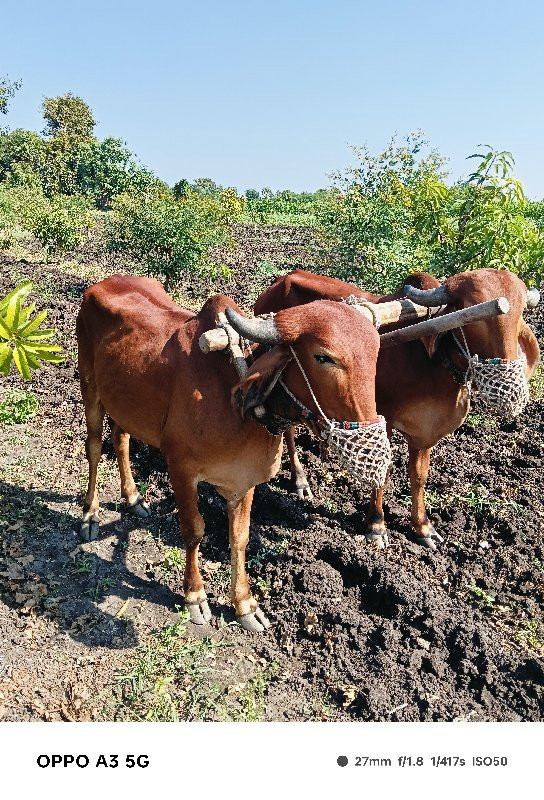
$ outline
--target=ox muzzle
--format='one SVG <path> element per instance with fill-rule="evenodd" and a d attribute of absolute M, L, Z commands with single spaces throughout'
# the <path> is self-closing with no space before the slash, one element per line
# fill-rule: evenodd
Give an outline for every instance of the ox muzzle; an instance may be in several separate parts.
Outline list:
<path fill-rule="evenodd" d="M 476 355 L 469 357 L 469 363 L 466 380 L 469 390 L 481 404 L 487 412 L 499 418 L 508 420 L 517 416 L 524 410 L 530 399 L 529 386 L 525 375 L 526 359 L 523 353 L 518 359 L 510 360 L 497 358 L 481 359 Z"/>

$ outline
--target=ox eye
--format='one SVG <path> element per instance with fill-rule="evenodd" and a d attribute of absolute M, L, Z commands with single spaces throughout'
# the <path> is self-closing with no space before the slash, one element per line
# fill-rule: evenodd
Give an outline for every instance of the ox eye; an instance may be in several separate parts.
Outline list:
<path fill-rule="evenodd" d="M 314 357 L 317 362 L 321 364 L 330 364 L 334 365 L 335 361 L 329 356 L 325 354 L 316 354 Z"/>

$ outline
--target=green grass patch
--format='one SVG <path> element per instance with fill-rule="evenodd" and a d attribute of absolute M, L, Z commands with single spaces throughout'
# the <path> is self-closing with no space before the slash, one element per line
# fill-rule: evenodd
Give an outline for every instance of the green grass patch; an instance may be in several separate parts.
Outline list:
<path fill-rule="evenodd" d="M 23 423 L 35 416 L 39 410 L 38 402 L 34 394 L 30 392 L 17 389 L 11 389 L 6 392 L 0 404 L 0 423 L 10 425 Z"/>
<path fill-rule="evenodd" d="M 482 602 L 486 607 L 492 607 L 495 602 L 495 597 L 489 594 L 483 589 L 474 585 L 468 586 L 468 588 L 472 595 Z"/>
<path fill-rule="evenodd" d="M 532 401 L 542 401 L 544 398 L 544 368 L 540 365 L 536 367 L 536 368 L 530 381 L 530 393 Z"/>

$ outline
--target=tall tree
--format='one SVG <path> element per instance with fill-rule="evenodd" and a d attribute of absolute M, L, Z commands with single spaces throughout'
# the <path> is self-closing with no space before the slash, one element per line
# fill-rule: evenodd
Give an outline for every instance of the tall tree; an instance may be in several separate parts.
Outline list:
<path fill-rule="evenodd" d="M 21 86 L 21 81 L 9 81 L 7 77 L 0 78 L 0 113 L 5 114 L 7 113 L 9 100 L 13 97 L 15 93 Z"/>
<path fill-rule="evenodd" d="M 56 137 L 60 135 L 65 135 L 72 139 L 83 140 L 91 138 L 96 124 L 90 108 L 81 98 L 69 92 L 64 95 L 52 98 L 44 98 L 43 105 L 43 114 L 46 124 L 44 135 L 50 137 Z"/>

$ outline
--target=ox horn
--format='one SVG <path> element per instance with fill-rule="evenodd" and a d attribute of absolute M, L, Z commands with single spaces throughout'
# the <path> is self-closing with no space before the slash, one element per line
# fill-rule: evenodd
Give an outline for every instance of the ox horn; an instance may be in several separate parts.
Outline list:
<path fill-rule="evenodd" d="M 281 337 L 277 329 L 275 322 L 272 318 L 264 319 L 258 317 L 252 318 L 245 317 L 230 307 L 225 307 L 225 314 L 230 324 L 239 335 L 248 340 L 265 344 L 279 344 L 281 341 Z"/>
<path fill-rule="evenodd" d="M 404 295 L 405 297 L 422 306 L 437 306 L 446 305 L 450 299 L 447 292 L 446 287 L 442 285 L 428 290 L 422 290 L 406 284 L 403 288 Z"/>
<path fill-rule="evenodd" d="M 536 307 L 540 301 L 541 297 L 539 290 L 534 288 L 527 291 L 527 303 L 526 301 L 527 308 L 532 309 Z"/>

